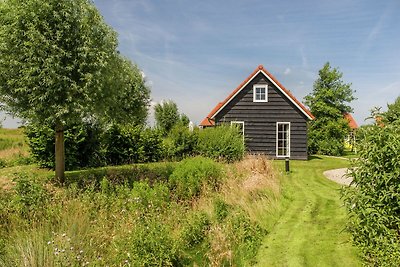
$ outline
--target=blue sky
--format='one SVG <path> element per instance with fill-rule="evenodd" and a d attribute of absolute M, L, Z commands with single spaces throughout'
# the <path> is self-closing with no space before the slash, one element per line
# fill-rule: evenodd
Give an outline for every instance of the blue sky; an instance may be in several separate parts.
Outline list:
<path fill-rule="evenodd" d="M 133 61 L 142 69 L 151 88 L 153 101 L 158 102 L 164 99 L 171 99 L 177 103 L 180 111 L 188 115 L 194 123 L 199 123 L 218 102 L 222 100 L 248 76 L 259 64 L 263 64 L 276 78 L 300 100 L 312 91 L 313 82 L 317 78 L 318 70 L 328 61 L 343 72 L 343 81 L 352 84 L 357 100 L 352 103 L 355 118 L 359 124 L 363 124 L 371 108 L 394 102 L 395 98 L 400 95 L 400 1 L 396 0 L 381 1 L 355 0 L 251 1 L 206 1 L 95 0 L 95 4 L 105 19 L 118 33 L 121 53 Z M 2 124 L 7 127 L 15 125 L 14 120 L 8 120 Z"/>

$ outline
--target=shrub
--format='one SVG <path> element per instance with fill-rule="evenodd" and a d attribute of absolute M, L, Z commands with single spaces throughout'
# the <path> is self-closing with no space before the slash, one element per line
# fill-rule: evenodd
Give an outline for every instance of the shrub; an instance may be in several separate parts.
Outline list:
<path fill-rule="evenodd" d="M 144 129 L 143 126 L 122 126 L 113 124 L 106 132 L 104 139 L 105 155 L 108 164 L 117 165 L 141 162 L 154 162 L 160 160 L 163 156 L 163 149 L 161 133 L 157 130 L 153 129 Z"/>
<path fill-rule="evenodd" d="M 217 198 L 214 202 L 214 213 L 218 222 L 222 222 L 229 214 L 229 209 L 230 209 L 229 205 L 226 202 L 219 198 Z"/>
<path fill-rule="evenodd" d="M 361 248 L 364 254 L 366 261 L 375 266 L 400 266 L 400 189 L 399 185 L 400 173 L 400 126 L 398 122 L 384 126 L 380 126 L 376 125 L 364 128 L 363 133 L 359 136 L 358 153 L 359 158 L 354 163 L 354 167 L 351 171 L 354 187 L 347 188 L 344 192 L 344 198 L 349 211 L 351 220 L 349 227 L 353 235 L 354 242 Z"/>
<path fill-rule="evenodd" d="M 349 128 L 347 120 L 343 119 L 336 120 L 326 120 L 323 122 L 310 122 L 309 126 L 308 139 L 308 154 L 318 154 L 338 156 L 343 154 L 345 146 L 345 142 L 344 141 L 345 137 L 349 132 Z M 323 126 L 322 128 L 321 123 Z"/>
<path fill-rule="evenodd" d="M 188 127 L 180 124 L 176 124 L 169 133 L 167 138 L 165 139 L 164 143 L 167 149 L 166 152 L 166 158 L 174 160 L 180 160 L 186 157 L 193 156 L 197 155 L 196 148 L 198 137 L 198 131 L 192 131 L 194 132 L 189 131 Z"/>
<path fill-rule="evenodd" d="M 260 227 L 257 223 L 250 220 L 248 215 L 243 212 L 238 212 L 237 214 L 233 214 L 229 219 L 230 230 L 232 231 L 232 235 L 234 239 L 234 245 L 236 253 L 235 256 L 235 261 L 239 266 L 243 259 L 252 259 L 256 254 L 261 244 L 262 239 L 265 235 L 265 230 Z"/>
<path fill-rule="evenodd" d="M 101 181 L 105 178 L 113 185 L 127 185 L 132 186 L 135 181 L 147 180 L 149 183 L 153 183 L 157 181 L 161 181 L 166 182 L 168 178 L 174 170 L 175 163 L 152 163 L 150 164 L 139 164 L 133 165 L 104 167 L 92 169 L 75 171 L 66 173 L 66 185 L 74 184 L 79 188 L 85 188 L 94 184 L 96 188 L 99 186 Z"/>
<path fill-rule="evenodd" d="M 179 255 L 176 241 L 172 238 L 170 234 L 172 231 L 167 225 L 153 217 L 147 218 L 140 220 L 134 225 L 128 238 L 118 243 L 117 247 L 121 251 L 119 256 L 121 264 L 136 266 L 176 266 L 179 259 Z"/>
<path fill-rule="evenodd" d="M 114 124 L 105 132 L 104 139 L 105 155 L 108 164 L 115 165 L 128 164 L 138 162 L 142 151 L 140 151 L 140 128 L 136 127 L 125 127 L 115 124 Z"/>
<path fill-rule="evenodd" d="M 199 244 L 206 238 L 207 232 L 209 228 L 211 223 L 208 217 L 203 211 L 199 213 L 195 213 L 189 217 L 185 223 L 181 233 L 181 238 L 185 246 L 185 247 L 189 248 Z"/>
<path fill-rule="evenodd" d="M 219 125 L 221 126 L 210 128 L 206 128 L 199 132 L 199 137 L 197 149 L 199 153 L 203 156 L 208 157 L 219 160 L 230 162 L 242 159 L 244 155 L 245 149 L 242 135 L 237 128 L 226 125 Z"/>
<path fill-rule="evenodd" d="M 212 188 L 216 188 L 221 180 L 222 172 L 221 166 L 210 159 L 200 157 L 184 159 L 175 169 L 172 173 L 169 178 L 169 183 L 170 187 L 173 191 L 172 194 L 177 198 L 183 200 L 188 200 L 199 195 L 203 185 L 208 185 L 212 187 Z"/>
<path fill-rule="evenodd" d="M 15 194 L 12 200 L 13 206 L 19 214 L 20 214 L 24 217 L 28 218 L 36 215 L 36 213 L 40 214 L 45 208 L 45 204 L 49 195 L 44 187 L 39 183 L 35 179 L 35 177 L 31 177 L 26 174 L 21 174 L 13 181 L 16 182 L 15 189 Z"/>
<path fill-rule="evenodd" d="M 101 126 L 95 123 L 85 122 L 81 124 L 70 125 L 64 130 L 65 144 L 65 165 L 67 170 L 73 170 L 79 168 L 100 166 L 104 164 L 104 159 L 100 149 L 102 129 Z M 33 159 L 38 162 L 40 166 L 53 169 L 55 162 L 55 140 L 53 127 L 41 124 L 39 125 L 31 124 L 26 127 L 25 132 L 28 138 L 28 142 Z"/>

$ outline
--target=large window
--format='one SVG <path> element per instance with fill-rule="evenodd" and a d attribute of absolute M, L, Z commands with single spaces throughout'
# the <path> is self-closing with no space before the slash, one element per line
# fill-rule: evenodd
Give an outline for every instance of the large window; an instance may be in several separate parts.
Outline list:
<path fill-rule="evenodd" d="M 254 85 L 253 88 L 253 101 L 256 102 L 267 102 L 268 100 L 268 85 L 264 84 L 262 85 Z"/>
<path fill-rule="evenodd" d="M 290 123 L 288 122 L 277 122 L 277 129 L 276 150 L 276 156 L 279 157 L 290 157 Z"/>

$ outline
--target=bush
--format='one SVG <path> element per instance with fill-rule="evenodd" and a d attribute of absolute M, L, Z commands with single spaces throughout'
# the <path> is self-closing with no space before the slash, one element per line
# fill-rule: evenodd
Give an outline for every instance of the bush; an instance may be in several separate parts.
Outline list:
<path fill-rule="evenodd" d="M 131 187 L 135 181 L 141 181 L 145 180 L 150 183 L 158 181 L 166 182 L 174 169 L 175 163 L 153 163 L 149 164 L 139 164 L 127 166 L 121 166 L 105 167 L 93 169 L 75 171 L 66 173 L 66 185 L 74 184 L 80 189 L 92 186 L 94 183 L 95 188 L 99 188 L 101 182 L 105 177 L 112 186 L 119 185 L 127 185 Z"/>
<path fill-rule="evenodd" d="M 19 214 L 26 218 L 29 218 L 36 215 L 41 213 L 45 208 L 45 204 L 49 195 L 44 187 L 39 183 L 35 179 L 35 177 L 31 177 L 26 174 L 21 174 L 13 181 L 16 182 L 15 189 L 15 194 L 12 200 L 13 206 Z"/>
<path fill-rule="evenodd" d="M 101 126 L 95 123 L 85 122 L 86 123 L 72 125 L 67 127 L 64 132 L 65 144 L 65 166 L 67 170 L 72 170 L 85 167 L 94 167 L 104 165 L 104 158 L 101 152 L 101 140 L 102 130 Z M 31 124 L 26 127 L 25 133 L 28 138 L 28 142 L 33 159 L 42 167 L 50 168 L 54 169 L 55 163 L 55 139 L 54 128 L 47 125 L 40 124 L 40 125 Z"/>
<path fill-rule="evenodd" d="M 231 162 L 242 159 L 244 155 L 245 149 L 242 135 L 237 128 L 226 125 L 219 125 L 221 126 L 210 128 L 206 128 L 199 132 L 199 137 L 198 144 L 197 148 L 200 155 L 211 158 L 224 161 Z"/>
<path fill-rule="evenodd" d="M 347 188 L 344 192 L 344 198 L 349 211 L 351 220 L 349 226 L 352 233 L 354 241 L 363 251 L 366 261 L 375 266 L 400 266 L 400 188 L 399 184 L 400 174 L 400 128 L 399 122 L 382 126 L 377 125 L 364 128 L 363 133 L 359 135 L 358 154 L 359 158 L 354 163 L 354 167 L 351 171 L 354 187 Z"/>
<path fill-rule="evenodd" d="M 214 202 L 214 213 L 218 222 L 222 222 L 229 214 L 230 207 L 226 202 L 219 198 L 217 198 Z"/>
<path fill-rule="evenodd" d="M 157 218 L 150 217 L 138 221 L 131 230 L 131 233 L 127 239 L 117 245 L 121 253 L 120 253 L 119 257 L 122 264 L 129 266 L 132 264 L 132 266 L 176 266 L 179 259 L 178 247 L 176 241 L 172 238 L 170 234 L 172 231 L 168 226 L 161 221 L 158 221 Z"/>
<path fill-rule="evenodd" d="M 172 194 L 177 198 L 183 200 L 188 200 L 199 195 L 203 186 L 208 184 L 212 188 L 216 188 L 221 180 L 222 175 L 222 171 L 221 166 L 210 159 L 200 157 L 192 158 L 181 161 L 172 173 L 169 178 L 169 183 L 171 190 L 173 190 Z"/>
<path fill-rule="evenodd" d="M 176 124 L 169 133 L 167 137 L 164 142 L 166 149 L 166 158 L 174 160 L 180 160 L 186 157 L 193 156 L 197 155 L 196 149 L 198 137 L 198 131 L 192 131 L 194 132 L 189 131 L 188 127 L 180 124 Z"/>
<path fill-rule="evenodd" d="M 143 126 L 131 126 L 125 127 L 118 125 L 113 125 L 105 132 L 104 143 L 105 155 L 107 163 L 113 165 L 128 164 L 142 162 L 154 162 L 160 160 L 163 156 L 163 149 L 161 133 L 159 131 L 151 129 L 144 129 Z"/>
<path fill-rule="evenodd" d="M 308 154 L 319 154 L 336 156 L 343 155 L 345 144 L 344 140 L 346 136 L 349 132 L 349 128 L 348 123 L 345 119 L 340 119 L 336 121 L 332 120 L 333 121 L 316 122 L 312 121 L 310 124 L 308 134 Z M 321 124 L 325 125 L 322 128 Z"/>
<path fill-rule="evenodd" d="M 208 217 L 204 212 L 199 212 L 201 213 L 194 213 L 193 215 L 189 216 L 185 224 L 181 233 L 181 238 L 185 246 L 185 247 L 189 248 L 199 244 L 205 239 L 207 234 L 207 230 L 209 229 L 211 223 Z"/>

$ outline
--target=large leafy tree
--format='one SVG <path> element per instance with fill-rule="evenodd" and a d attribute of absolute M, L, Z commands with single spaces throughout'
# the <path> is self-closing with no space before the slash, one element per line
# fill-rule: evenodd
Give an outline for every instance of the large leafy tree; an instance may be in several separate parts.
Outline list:
<path fill-rule="evenodd" d="M 31 123 L 42 123 L 52 126 L 55 131 L 56 176 L 63 182 L 64 178 L 64 128 L 70 124 L 90 118 L 103 118 L 126 119 L 134 113 L 139 120 L 144 120 L 149 92 L 136 66 L 121 57 L 117 51 L 116 33 L 106 24 L 92 2 L 87 0 L 5 0 L 0 3 L 0 100 L 3 109 Z"/>
<path fill-rule="evenodd" d="M 168 101 L 164 101 L 155 105 L 154 108 L 156 124 L 165 134 L 169 132 L 173 127 L 174 125 L 178 123 L 180 117 L 177 105 L 176 103 L 170 100 Z"/>
<path fill-rule="evenodd" d="M 355 100 L 354 93 L 350 83 L 345 83 L 342 79 L 343 74 L 336 68 L 332 68 L 328 61 L 319 72 L 318 79 L 314 82 L 313 91 L 305 97 L 306 103 L 315 117 L 315 120 L 310 123 L 309 130 L 309 152 L 333 155 L 339 155 L 343 153 L 344 148 L 344 144 L 343 140 L 349 131 L 348 121 L 343 117 L 345 113 L 353 112 L 351 106 L 349 105 L 351 101 Z"/>

